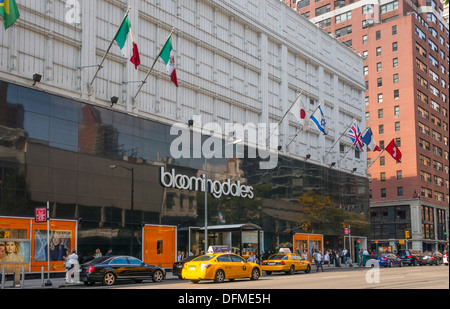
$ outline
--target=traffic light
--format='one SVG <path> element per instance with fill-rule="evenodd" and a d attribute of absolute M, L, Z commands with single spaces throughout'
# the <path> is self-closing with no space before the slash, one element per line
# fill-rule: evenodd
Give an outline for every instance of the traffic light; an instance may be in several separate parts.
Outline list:
<path fill-rule="evenodd" d="M 405 231 L 405 238 L 408 239 L 410 238 L 410 232 L 409 231 Z"/>

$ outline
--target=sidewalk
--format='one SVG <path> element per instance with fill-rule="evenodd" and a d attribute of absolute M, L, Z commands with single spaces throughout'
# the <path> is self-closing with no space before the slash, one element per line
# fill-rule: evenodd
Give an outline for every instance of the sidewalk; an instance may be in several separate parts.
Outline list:
<path fill-rule="evenodd" d="M 25 289 L 56 289 L 68 287 L 84 286 L 83 282 L 71 284 L 66 284 L 65 279 L 65 275 L 64 271 L 59 273 L 51 273 L 50 279 L 51 285 L 45 285 L 48 281 L 46 273 L 44 276 L 44 280 L 40 279 L 40 274 L 34 275 L 26 274 L 23 283 L 23 287 L 19 285 L 13 288 L 13 280 L 7 280 L 5 283 L 4 289 L 12 289 L 16 290 Z M 355 264 L 351 267 L 348 265 L 342 264 L 341 267 L 336 267 L 333 265 L 327 266 L 329 265 L 323 265 L 324 272 L 331 271 L 336 271 L 363 268 L 363 266 L 359 266 Z M 178 280 L 178 276 L 173 276 L 171 271 L 166 271 L 166 280 Z M 316 272 L 316 266 L 312 264 L 311 272 L 313 273 Z M 265 276 L 264 271 L 262 276 Z M 33 278 L 26 278 L 31 276 Z"/>

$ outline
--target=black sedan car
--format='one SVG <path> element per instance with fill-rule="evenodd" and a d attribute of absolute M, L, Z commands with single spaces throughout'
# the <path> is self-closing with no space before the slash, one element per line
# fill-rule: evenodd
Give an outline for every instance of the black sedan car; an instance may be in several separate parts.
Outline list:
<path fill-rule="evenodd" d="M 175 262 L 173 265 L 173 274 L 174 276 L 178 276 L 179 279 L 182 279 L 182 275 L 181 277 L 183 267 L 185 263 L 190 261 L 199 256 L 197 255 L 191 255 L 193 256 L 189 256 L 182 260 L 183 261 Z"/>
<path fill-rule="evenodd" d="M 398 257 L 403 260 L 403 264 L 412 266 L 419 265 L 422 258 L 422 255 L 420 251 L 416 250 L 400 250 L 398 253 Z"/>
<path fill-rule="evenodd" d="M 154 282 L 162 282 L 166 277 L 166 273 L 164 269 L 160 267 L 143 263 L 141 260 L 130 256 L 104 256 L 90 261 L 82 265 L 80 271 L 80 280 L 84 282 L 85 285 L 92 285 L 96 282 L 100 282 L 104 285 L 110 286 L 121 280 L 131 280 L 137 283 L 150 279 Z"/>

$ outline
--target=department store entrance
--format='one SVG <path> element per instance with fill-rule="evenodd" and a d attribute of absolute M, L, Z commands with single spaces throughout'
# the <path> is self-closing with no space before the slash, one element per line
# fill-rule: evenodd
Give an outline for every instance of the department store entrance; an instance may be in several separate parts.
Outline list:
<path fill-rule="evenodd" d="M 248 223 L 250 224 L 220 225 L 208 226 L 208 246 L 227 246 L 229 251 L 239 255 L 245 258 L 249 258 L 250 252 L 258 253 L 264 250 L 263 245 L 264 241 L 262 228 L 257 225 Z M 204 227 L 189 227 L 189 243 L 188 245 L 190 254 L 197 255 L 204 253 Z"/>

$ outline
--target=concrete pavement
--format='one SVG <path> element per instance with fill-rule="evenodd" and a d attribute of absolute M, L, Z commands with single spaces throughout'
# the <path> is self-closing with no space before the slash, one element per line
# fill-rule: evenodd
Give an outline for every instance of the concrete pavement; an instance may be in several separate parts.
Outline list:
<path fill-rule="evenodd" d="M 14 283 L 11 277 L 10 279 L 5 281 L 3 290 L 4 289 L 56 289 L 63 288 L 67 287 L 84 286 L 83 282 L 70 284 L 65 282 L 65 272 L 60 272 L 56 273 L 50 273 L 50 280 L 47 279 L 47 273 L 44 274 L 44 279 L 42 280 L 40 274 L 25 274 L 25 280 L 18 285 L 14 286 L 13 287 Z M 325 265 L 323 267 L 325 272 L 332 271 L 338 271 L 340 270 L 361 268 L 362 267 L 355 264 L 351 267 L 343 264 L 339 269 L 333 265 L 329 266 Z M 166 280 L 178 280 L 178 277 L 173 275 L 171 270 L 166 272 Z M 316 269 L 314 265 L 312 265 L 312 272 L 316 272 Z M 49 282 L 52 285 L 48 285 Z"/>

